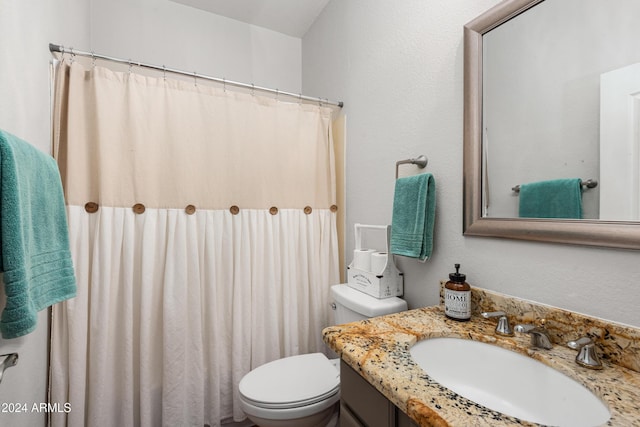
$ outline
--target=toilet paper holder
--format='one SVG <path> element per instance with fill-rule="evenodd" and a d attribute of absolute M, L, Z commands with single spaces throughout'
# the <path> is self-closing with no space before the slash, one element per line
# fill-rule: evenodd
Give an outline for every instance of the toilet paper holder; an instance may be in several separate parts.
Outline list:
<path fill-rule="evenodd" d="M 380 272 L 374 272 L 361 269 L 356 266 L 353 260 L 347 268 L 348 278 L 347 285 L 353 288 L 380 299 L 394 297 L 403 295 L 403 273 L 396 268 L 394 256 L 390 252 L 390 241 L 391 225 L 368 225 L 355 223 L 355 251 L 362 251 L 362 234 L 363 230 L 372 230 L 385 231 L 387 260 L 384 269 Z"/>

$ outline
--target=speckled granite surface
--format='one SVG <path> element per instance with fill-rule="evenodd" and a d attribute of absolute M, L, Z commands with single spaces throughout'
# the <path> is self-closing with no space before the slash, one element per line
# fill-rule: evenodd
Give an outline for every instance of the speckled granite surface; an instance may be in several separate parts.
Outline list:
<path fill-rule="evenodd" d="M 531 349 L 528 334 L 518 334 L 514 337 L 500 337 L 494 334 L 495 321 L 483 319 L 474 313 L 470 322 L 457 322 L 446 318 L 440 307 L 423 308 L 338 326 L 326 328 L 323 332 L 325 342 L 339 354 L 341 358 L 397 406 L 422 426 L 487 426 L 536 425 L 485 408 L 447 389 L 430 378 L 411 358 L 409 348 L 419 340 L 436 337 L 458 337 L 491 343 L 529 356 L 558 370 L 584 385 L 605 402 L 611 413 L 610 426 L 640 426 L 640 373 L 616 363 L 631 360 L 631 366 L 637 366 L 638 330 L 618 325 L 628 337 L 629 342 L 622 342 L 616 337 L 611 347 L 618 347 L 603 360 L 605 367 L 600 371 L 588 370 L 575 364 L 575 351 L 559 343 L 579 336 L 566 336 L 566 328 L 555 325 L 564 322 L 564 312 L 548 307 L 540 308 L 528 302 L 532 312 L 516 311 L 534 320 L 543 308 L 554 340 L 558 340 L 552 350 Z M 521 310 L 521 301 L 484 292 L 475 290 L 475 310 L 481 308 Z M 580 333 L 598 331 L 603 327 L 608 331 L 608 325 L 590 320 L 584 316 L 571 316 L 571 328 L 575 327 L 573 322 L 588 321 Z M 625 353 L 628 349 L 633 353 L 628 358 Z M 608 339 L 605 332 L 600 344 Z"/>
<path fill-rule="evenodd" d="M 476 314 L 485 311 L 503 311 L 509 314 L 509 318 L 512 324 L 523 323 L 532 323 L 539 324 L 544 318 L 544 326 L 550 334 L 554 343 L 562 344 L 586 336 L 591 337 L 598 345 L 599 355 L 615 364 L 640 372 L 640 329 L 617 323 L 583 315 L 554 307 L 516 298 L 482 289 L 472 288 L 472 312 Z M 441 281 L 441 304 L 443 304 L 443 290 L 445 282 Z"/>

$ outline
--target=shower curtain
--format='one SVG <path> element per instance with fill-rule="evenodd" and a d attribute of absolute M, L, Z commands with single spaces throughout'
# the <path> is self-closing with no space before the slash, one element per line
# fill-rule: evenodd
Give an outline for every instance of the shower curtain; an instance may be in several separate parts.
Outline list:
<path fill-rule="evenodd" d="M 330 108 L 278 100 L 159 76 L 155 77 L 62 61 L 57 65 L 54 104 L 54 151 L 59 163 L 67 201 L 71 248 L 78 281 L 78 297 L 55 307 L 52 315 L 50 403 L 70 404 L 71 411 L 51 414 L 52 426 L 218 426 L 223 418 L 244 419 L 238 404 L 238 384 L 243 375 L 259 365 L 281 357 L 324 350 L 320 330 L 329 324 L 328 310 L 329 286 L 339 282 L 335 171 Z"/>

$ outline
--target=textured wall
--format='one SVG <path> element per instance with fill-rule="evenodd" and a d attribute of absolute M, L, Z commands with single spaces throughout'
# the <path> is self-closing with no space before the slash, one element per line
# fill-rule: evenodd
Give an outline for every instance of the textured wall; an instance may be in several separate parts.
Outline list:
<path fill-rule="evenodd" d="M 439 281 L 452 271 L 454 263 L 459 262 L 472 285 L 635 326 L 640 326 L 640 270 L 637 266 L 640 256 L 638 252 L 462 236 L 463 62 L 463 25 L 498 2 L 494 0 L 407 0 L 400 2 L 381 0 L 333 0 L 302 40 L 303 91 L 345 101 L 347 120 L 347 230 L 352 230 L 354 222 L 382 224 L 391 222 L 395 161 L 424 154 L 430 158 L 428 170 L 435 175 L 438 190 L 435 246 L 433 258 L 424 264 L 402 258 L 398 264 L 405 273 L 405 295 L 411 307 L 438 304 Z M 353 236 L 348 232 L 347 258 L 353 249 Z M 403 171 L 415 173 L 408 165 Z"/>
<path fill-rule="evenodd" d="M 217 15 L 170 1 L 142 0 L 92 0 L 91 21 L 91 49 L 104 54 L 160 65 L 217 77 L 298 93 L 301 86 L 301 39 Z"/>

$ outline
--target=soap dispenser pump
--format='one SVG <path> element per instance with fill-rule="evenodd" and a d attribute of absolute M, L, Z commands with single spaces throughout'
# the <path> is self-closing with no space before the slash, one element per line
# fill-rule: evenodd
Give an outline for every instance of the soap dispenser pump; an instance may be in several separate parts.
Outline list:
<path fill-rule="evenodd" d="M 445 283 L 444 295 L 445 315 L 453 320 L 462 321 L 468 321 L 471 317 L 471 287 L 466 281 L 466 275 L 459 272 L 460 264 L 455 264 L 456 272 L 449 274 L 449 281 Z"/>

